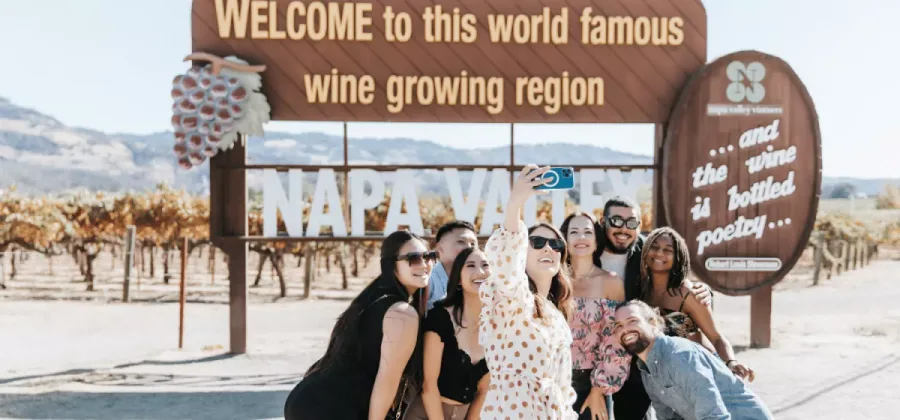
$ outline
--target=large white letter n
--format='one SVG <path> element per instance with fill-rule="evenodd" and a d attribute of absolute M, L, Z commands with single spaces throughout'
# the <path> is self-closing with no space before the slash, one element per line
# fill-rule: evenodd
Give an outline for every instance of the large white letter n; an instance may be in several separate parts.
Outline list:
<path fill-rule="evenodd" d="M 263 235 L 267 237 L 277 237 L 277 210 L 281 210 L 282 217 L 286 227 L 288 235 L 292 237 L 298 237 L 303 236 L 302 222 L 303 196 L 303 174 L 301 170 L 288 170 L 289 193 L 287 195 L 275 169 L 265 169 L 263 175 Z"/>

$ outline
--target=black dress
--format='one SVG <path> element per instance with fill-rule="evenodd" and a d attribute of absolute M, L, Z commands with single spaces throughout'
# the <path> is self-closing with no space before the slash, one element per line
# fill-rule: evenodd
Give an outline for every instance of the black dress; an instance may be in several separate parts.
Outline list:
<path fill-rule="evenodd" d="M 424 322 L 424 329 L 438 334 L 444 344 L 441 363 L 441 369 L 437 382 L 440 396 L 465 404 L 471 403 L 474 399 L 479 380 L 489 372 L 485 358 L 480 359 L 477 363 L 473 363 L 469 355 L 459 348 L 450 314 L 444 307 L 437 306 L 429 311 Z"/>
<path fill-rule="evenodd" d="M 303 420 L 368 419 L 370 398 L 379 366 L 383 331 L 383 319 L 387 310 L 395 303 L 405 301 L 398 295 L 384 295 L 364 309 L 359 319 L 359 342 L 362 348 L 360 361 L 352 365 L 344 363 L 326 372 L 317 370 L 304 377 L 288 396 L 285 404 L 284 413 L 286 420 Z"/>

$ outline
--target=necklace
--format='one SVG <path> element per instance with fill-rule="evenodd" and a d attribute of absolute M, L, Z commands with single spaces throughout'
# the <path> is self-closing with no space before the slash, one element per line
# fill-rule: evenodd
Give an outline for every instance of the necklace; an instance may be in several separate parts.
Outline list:
<path fill-rule="evenodd" d="M 591 269 L 586 275 L 582 276 L 575 276 L 576 280 L 582 280 L 588 278 L 592 275 L 596 268 L 596 265 L 592 265 L 592 267 Z"/>

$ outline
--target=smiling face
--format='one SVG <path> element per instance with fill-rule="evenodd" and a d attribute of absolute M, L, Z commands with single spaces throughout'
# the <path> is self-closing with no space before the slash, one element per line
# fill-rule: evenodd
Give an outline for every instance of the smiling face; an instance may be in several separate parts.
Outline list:
<path fill-rule="evenodd" d="M 477 250 L 471 253 L 468 257 L 460 272 L 460 276 L 463 292 L 472 295 L 477 295 L 479 288 L 491 274 L 491 269 L 487 259 L 486 255 L 483 251 Z"/>
<path fill-rule="evenodd" d="M 441 262 L 448 268 L 450 267 L 460 252 L 464 249 L 478 246 L 477 237 L 472 230 L 465 228 L 457 228 L 443 235 L 440 240 L 436 245 L 436 249 L 439 254 Z"/>
<path fill-rule="evenodd" d="M 630 304 L 616 310 L 615 314 L 616 322 L 616 328 L 620 343 L 624 349 L 632 355 L 636 355 L 646 350 L 653 342 L 658 332 L 658 328 L 648 319 L 645 309 L 640 308 L 634 304 Z"/>
<path fill-rule="evenodd" d="M 435 261 L 431 259 L 421 258 L 417 258 L 403 259 L 407 256 L 426 253 L 428 250 L 425 243 L 417 239 L 412 239 L 405 243 L 400 249 L 395 267 L 395 273 L 397 278 L 400 282 L 407 290 L 412 291 L 426 287 Z"/>
<path fill-rule="evenodd" d="M 608 240 L 607 245 L 607 249 L 617 254 L 622 254 L 627 252 L 637 238 L 639 226 L 635 228 L 629 228 L 628 225 L 630 219 L 638 220 L 634 209 L 620 206 L 614 206 L 609 208 L 609 214 L 604 221 L 605 230 Z M 621 219 L 625 222 L 619 227 L 613 226 L 611 219 Z"/>
<path fill-rule="evenodd" d="M 542 226 L 535 228 L 529 235 L 529 238 L 534 238 L 537 240 L 530 240 L 527 256 L 526 269 L 527 274 L 534 280 L 549 280 L 559 272 L 562 253 L 552 249 L 550 240 L 561 240 L 552 229 Z M 542 247 L 536 249 L 534 242 L 539 241 L 545 242 Z"/>
<path fill-rule="evenodd" d="M 567 228 L 567 232 L 564 232 L 568 246 L 569 254 L 573 257 L 591 256 L 593 252 L 597 249 L 597 245 L 594 228 L 594 224 L 588 217 L 582 216 L 576 216 L 571 219 Z"/>
<path fill-rule="evenodd" d="M 669 272 L 673 267 L 675 260 L 675 245 L 673 240 L 668 234 L 661 234 L 654 242 L 649 245 L 644 264 L 646 264 L 650 271 L 656 273 L 662 273 Z"/>

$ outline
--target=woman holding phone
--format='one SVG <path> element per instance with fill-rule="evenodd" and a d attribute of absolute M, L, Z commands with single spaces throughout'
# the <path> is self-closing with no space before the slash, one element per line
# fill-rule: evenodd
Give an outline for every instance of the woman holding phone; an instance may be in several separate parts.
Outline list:
<path fill-rule="evenodd" d="M 467 248 L 459 252 L 450 270 L 446 298 L 437 301 L 426 317 L 424 323 L 424 382 L 421 397 L 413 402 L 406 420 L 449 420 L 478 419 L 489 381 L 488 369 L 483 350 L 478 341 L 478 322 L 482 305 L 478 295 L 479 289 L 492 272 L 484 252 L 475 248 Z"/>
<path fill-rule="evenodd" d="M 427 298 L 423 291 L 426 286 L 437 256 L 435 252 L 429 252 L 425 241 L 411 232 L 397 231 L 388 236 L 382 243 L 380 260 L 381 274 L 355 298 L 337 320 L 324 356 L 311 367 L 301 381 L 288 396 L 285 404 L 284 415 L 287 420 L 374 419 L 401 418 L 403 401 L 419 391 L 422 378 L 421 344 L 419 326 Z"/>
<path fill-rule="evenodd" d="M 492 234 L 485 248 L 493 272 L 478 290 L 483 306 L 481 310 L 479 340 L 484 350 L 490 374 L 490 384 L 481 413 L 482 418 L 573 420 L 578 417 L 572 407 L 576 397 L 572 384 L 571 333 L 568 323 L 572 310 L 571 285 L 564 263 L 566 256 L 566 241 L 555 227 L 542 223 L 527 229 L 522 221 L 521 213 L 527 200 L 533 195 L 547 194 L 546 190 L 534 189 L 548 182 L 542 175 L 550 168 L 528 165 L 519 174 L 511 190 L 506 209 L 504 225 Z"/>

